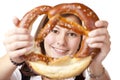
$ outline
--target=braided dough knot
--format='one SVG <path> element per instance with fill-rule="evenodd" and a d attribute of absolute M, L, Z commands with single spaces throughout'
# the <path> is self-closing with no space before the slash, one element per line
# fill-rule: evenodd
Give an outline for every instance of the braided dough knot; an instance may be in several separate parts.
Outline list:
<path fill-rule="evenodd" d="M 64 4 L 59 4 L 55 6 L 52 7 L 47 5 L 39 6 L 26 13 L 24 17 L 22 19 L 19 25 L 21 27 L 28 28 L 28 29 L 33 26 L 32 25 L 39 15 L 46 14 L 47 14 L 49 19 L 48 23 L 44 26 L 44 28 L 40 30 L 35 38 L 35 48 L 36 49 L 32 50 L 30 54 L 26 55 L 26 63 L 29 64 L 29 65 L 35 73 L 54 79 L 61 79 L 73 77 L 78 75 L 82 73 L 89 65 L 92 59 L 100 50 L 101 49 L 95 49 L 88 47 L 85 41 L 88 36 L 88 32 L 96 28 L 95 25 L 95 21 L 99 20 L 98 19 L 98 16 L 96 15 L 94 11 L 85 5 L 80 3 L 62 3 Z M 85 36 L 82 41 L 81 47 L 77 53 L 75 53 L 75 55 L 71 57 L 72 56 L 66 56 L 56 59 L 47 56 L 42 54 L 39 50 L 37 52 L 35 51 L 40 48 L 36 44 L 39 44 L 45 37 L 54 27 L 56 24 L 68 29 L 71 29 L 76 32 Z M 83 23 L 81 23 L 84 25 L 82 25 L 76 24 L 78 23 L 68 21 L 68 20 L 61 16 L 61 14 L 65 14 L 67 13 L 76 15 Z M 38 53 L 39 54 L 34 54 L 37 53 Z"/>

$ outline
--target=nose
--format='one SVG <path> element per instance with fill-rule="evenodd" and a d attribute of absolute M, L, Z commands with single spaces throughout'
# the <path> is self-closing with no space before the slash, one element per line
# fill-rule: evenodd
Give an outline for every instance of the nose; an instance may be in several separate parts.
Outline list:
<path fill-rule="evenodd" d="M 66 44 L 67 38 L 66 40 L 65 34 L 61 34 L 57 36 L 57 45 L 61 46 L 65 46 Z"/>

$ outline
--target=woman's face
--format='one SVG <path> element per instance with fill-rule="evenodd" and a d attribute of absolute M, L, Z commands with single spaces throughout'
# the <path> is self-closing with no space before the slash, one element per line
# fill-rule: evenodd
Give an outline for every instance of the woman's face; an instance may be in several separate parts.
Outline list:
<path fill-rule="evenodd" d="M 45 37 L 44 41 L 44 45 L 46 53 L 46 55 L 56 58 L 57 58 L 67 55 L 72 55 L 77 52 L 78 49 L 80 44 L 81 36 L 81 35 L 71 30 L 65 28 L 59 27 L 61 26 L 56 25 L 50 33 Z M 74 21 L 76 20 L 77 23 L 77 20 L 75 18 L 75 17 L 72 16 L 67 18 L 73 21 Z"/>

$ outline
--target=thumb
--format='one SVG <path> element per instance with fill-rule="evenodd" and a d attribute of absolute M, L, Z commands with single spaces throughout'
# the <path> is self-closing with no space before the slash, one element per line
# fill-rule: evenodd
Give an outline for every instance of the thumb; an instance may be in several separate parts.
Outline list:
<path fill-rule="evenodd" d="M 107 29 L 108 25 L 108 22 L 104 20 L 99 20 L 101 21 L 96 21 L 95 24 L 96 27 L 106 27 Z"/>
<path fill-rule="evenodd" d="M 13 20 L 14 25 L 17 26 L 19 25 L 20 21 L 17 17 L 14 17 Z"/>

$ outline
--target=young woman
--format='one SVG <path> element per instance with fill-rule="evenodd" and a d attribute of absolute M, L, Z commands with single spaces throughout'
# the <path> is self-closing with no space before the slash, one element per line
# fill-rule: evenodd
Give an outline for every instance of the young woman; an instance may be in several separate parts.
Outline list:
<path fill-rule="evenodd" d="M 23 57 L 31 48 L 32 50 L 33 42 L 33 37 L 27 29 L 21 28 L 16 27 L 19 22 L 19 21 L 16 17 L 14 20 L 15 28 L 11 30 L 6 33 L 6 37 L 4 41 L 5 46 L 7 51 L 7 54 L 1 58 L 0 59 L 1 66 L 0 67 L 0 72 L 2 73 L 0 76 L 0 80 L 22 80 L 20 79 L 27 80 L 27 79 L 34 80 L 50 80 L 50 79 L 45 77 L 36 75 L 28 77 L 25 77 L 24 74 L 22 74 L 17 66 L 13 64 L 13 62 L 17 63 L 21 63 L 25 61 L 24 57 Z M 110 78 L 106 70 L 102 64 L 102 62 L 110 51 L 110 46 L 111 42 L 110 41 L 110 37 L 107 29 L 108 23 L 105 21 L 96 21 L 95 25 L 98 27 L 98 28 L 89 32 L 89 36 L 87 40 L 86 41 L 89 47 L 94 48 L 100 48 L 101 50 L 91 63 L 88 68 L 89 68 L 90 72 L 87 70 L 86 70 L 81 74 L 75 77 L 74 77 L 67 79 L 63 79 L 66 80 L 110 80 Z M 58 25 L 56 25 L 50 33 L 45 37 L 43 42 L 41 43 L 40 43 L 42 51 L 44 54 L 52 57 L 57 58 L 67 55 L 72 55 L 77 52 L 80 46 L 82 35 L 79 34 L 73 31 L 62 27 Z M 72 21 L 74 21 L 78 23 L 79 24 L 81 24 L 81 22 L 76 16 L 70 14 L 64 15 L 62 16 Z M 48 20 L 46 16 L 43 21 L 41 23 L 38 29 L 38 30 L 45 25 Z M 25 68 L 25 66 L 21 67 L 24 68 Z"/>

